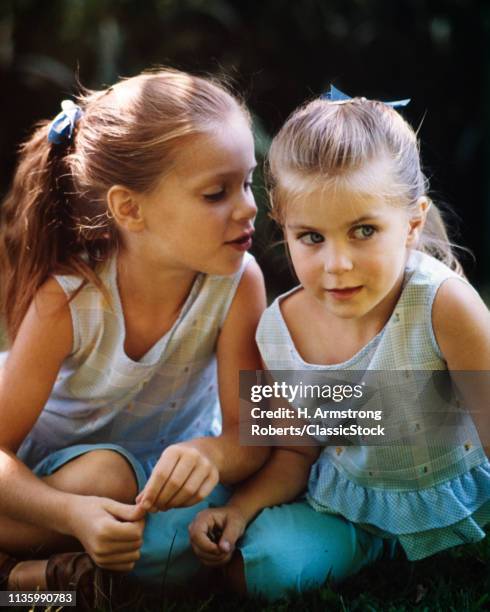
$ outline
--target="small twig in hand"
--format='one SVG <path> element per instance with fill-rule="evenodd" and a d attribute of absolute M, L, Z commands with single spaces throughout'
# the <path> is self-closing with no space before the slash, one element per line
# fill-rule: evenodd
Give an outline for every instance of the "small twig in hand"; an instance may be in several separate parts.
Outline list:
<path fill-rule="evenodd" d="M 207 535 L 208 537 L 213 543 L 218 544 L 220 540 L 223 533 L 222 529 L 218 524 L 214 524 L 213 527 L 208 529 Z"/>

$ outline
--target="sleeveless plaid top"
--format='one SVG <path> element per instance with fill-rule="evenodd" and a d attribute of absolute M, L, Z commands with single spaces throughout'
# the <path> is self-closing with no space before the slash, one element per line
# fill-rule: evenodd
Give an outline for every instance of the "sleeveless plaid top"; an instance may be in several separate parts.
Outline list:
<path fill-rule="evenodd" d="M 429 427 L 422 414 L 420 422 L 414 423 L 420 431 L 416 445 L 350 446 L 326 446 L 310 472 L 307 500 L 318 511 L 339 514 L 382 536 L 398 538 L 410 559 L 418 559 L 463 542 L 480 540 L 484 536 L 483 525 L 490 521 L 490 464 L 484 453 L 471 418 L 466 415 L 461 444 L 449 448 L 432 441 Z M 419 251 L 413 251 L 407 263 L 402 293 L 389 320 L 381 332 L 348 361 L 333 365 L 310 364 L 304 361 L 296 349 L 280 309 L 280 301 L 298 288 L 278 297 L 262 316 L 257 333 L 257 340 L 263 361 L 267 370 L 293 370 L 333 372 L 342 370 L 373 371 L 402 370 L 410 378 L 418 371 L 448 370 L 432 328 L 432 306 L 438 289 L 446 279 L 458 276 L 441 262 Z M 410 405 L 410 398 L 399 397 L 394 401 L 399 405 Z"/>
<path fill-rule="evenodd" d="M 244 270 L 253 257 L 247 253 L 238 272 L 230 276 L 198 274 L 178 317 L 170 330 L 138 361 L 131 360 L 124 352 L 125 325 L 117 284 L 116 257 L 112 258 L 99 273 L 110 294 L 112 304 L 108 305 L 99 290 L 91 284 L 86 285 L 69 304 L 73 323 L 73 350 L 63 365 L 50 397 L 37 422 L 19 450 L 18 456 L 31 467 L 55 450 L 77 444 L 108 442 L 122 446 L 134 454 L 149 471 L 165 447 L 176 442 L 201 436 L 218 435 L 222 429 L 217 385 L 216 348 L 218 337 Z M 68 296 L 80 286 L 80 278 L 72 276 L 55 276 Z"/>

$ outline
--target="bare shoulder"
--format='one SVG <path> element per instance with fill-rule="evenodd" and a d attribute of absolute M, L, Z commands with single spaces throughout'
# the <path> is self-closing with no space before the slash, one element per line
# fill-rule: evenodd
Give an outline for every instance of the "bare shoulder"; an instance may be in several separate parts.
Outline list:
<path fill-rule="evenodd" d="M 41 316 L 55 316 L 58 314 L 69 314 L 69 308 L 68 299 L 64 291 L 58 282 L 54 277 L 50 277 L 39 289 L 34 297 L 33 304 L 36 308 Z"/>
<path fill-rule="evenodd" d="M 63 291 L 55 279 L 49 279 L 40 287 L 30 305 L 8 354 L 2 373 L 0 384 L 0 418 L 9 425 L 0 431 L 0 444 L 16 451 L 22 441 L 31 429 L 48 399 L 63 361 L 71 353 L 73 336 L 70 312 L 67 299 Z"/>
<path fill-rule="evenodd" d="M 461 279 L 455 278 L 450 278 L 443 283 L 436 295 L 433 306 L 432 315 L 433 329 L 441 351 L 451 369 L 490 369 L 490 314 L 487 307 L 474 288 Z"/>
<path fill-rule="evenodd" d="M 259 319 L 265 307 L 265 291 L 262 273 L 255 261 L 251 261 L 243 273 L 240 283 L 218 339 L 217 351 L 219 390 L 223 416 L 223 429 L 230 421 L 236 421 L 238 413 L 238 374 L 240 370 L 255 370 L 260 368 L 260 356 L 255 341 L 255 334 Z"/>
<path fill-rule="evenodd" d="M 67 296 L 55 278 L 50 277 L 38 290 L 31 303 L 24 318 L 11 351 L 15 352 L 17 348 L 29 346 L 31 351 L 38 352 L 34 347 L 44 348 L 61 359 L 65 357 L 70 353 L 73 341 L 73 331 L 71 315 Z"/>
<path fill-rule="evenodd" d="M 243 293 L 251 290 L 256 291 L 265 292 L 264 278 L 261 270 L 255 259 L 252 259 L 246 267 L 242 275 L 237 292 L 238 293 Z"/>
<path fill-rule="evenodd" d="M 252 260 L 246 267 L 243 273 L 226 320 L 225 324 L 242 317 L 258 319 L 265 308 L 266 303 L 264 279 L 261 269 L 255 260 Z"/>
<path fill-rule="evenodd" d="M 304 323 L 304 314 L 307 308 L 305 291 L 301 287 L 297 290 L 280 300 L 280 310 L 285 321 L 289 329 L 295 328 L 299 324 Z"/>
<path fill-rule="evenodd" d="M 59 333 L 66 335 L 72 336 L 72 322 L 68 298 L 64 291 L 55 278 L 51 277 L 39 288 L 25 317 L 32 323 L 55 330 Z"/>
<path fill-rule="evenodd" d="M 470 330 L 479 331 L 480 324 L 488 326 L 490 322 L 490 314 L 488 309 L 483 301 L 474 288 L 462 279 L 454 278 L 450 278 L 442 284 L 437 293 L 434 302 L 432 315 L 434 327 L 436 332 L 456 332 L 461 329 L 461 326 Z"/>

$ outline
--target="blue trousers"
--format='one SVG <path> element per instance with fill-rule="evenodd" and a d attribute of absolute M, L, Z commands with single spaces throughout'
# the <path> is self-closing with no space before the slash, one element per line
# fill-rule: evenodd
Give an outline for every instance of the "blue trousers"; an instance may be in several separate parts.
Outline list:
<path fill-rule="evenodd" d="M 335 581 L 340 581 L 380 558 L 386 548 L 386 542 L 340 516 L 316 512 L 304 499 L 295 502 L 265 509 L 252 522 L 238 544 L 243 559 L 248 592 L 272 600 L 283 597 L 293 592 L 301 593 L 309 589 L 319 587 L 329 578 Z M 205 500 L 189 508 L 179 508 L 148 515 L 146 522 L 141 556 L 132 573 L 135 577 L 150 587 L 161 588 L 163 581 L 168 585 L 188 585 L 202 567 L 190 547 L 188 527 L 198 512 L 206 508 L 224 505 L 233 491 L 219 484 Z M 143 488 L 149 476 L 136 458 L 122 447 L 108 444 L 74 446 L 54 452 L 37 465 L 34 471 L 38 476 L 49 475 L 74 458 L 92 450 L 106 449 L 120 452 L 133 467 L 139 490 Z"/>

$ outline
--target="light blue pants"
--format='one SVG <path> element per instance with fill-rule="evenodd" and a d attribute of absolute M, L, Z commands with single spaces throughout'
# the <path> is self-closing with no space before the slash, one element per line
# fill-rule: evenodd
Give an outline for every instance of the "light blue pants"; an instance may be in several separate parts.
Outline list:
<path fill-rule="evenodd" d="M 273 600 L 294 592 L 302 593 L 309 589 L 321 587 L 328 579 L 337 582 L 357 573 L 365 566 L 381 558 L 385 549 L 389 552 L 393 547 L 384 545 L 386 541 L 364 530 L 340 516 L 316 512 L 304 499 L 296 502 L 264 509 L 250 525 L 240 545 L 243 558 L 248 592 Z"/>
<path fill-rule="evenodd" d="M 383 540 L 339 516 L 317 513 L 305 500 L 264 509 L 249 526 L 238 544 L 244 563 L 248 593 L 274 600 L 294 592 L 301 592 L 323 585 L 328 578 L 339 581 L 358 572 L 361 568 L 379 559 L 386 547 Z M 191 550 L 187 528 L 198 512 L 209 507 L 224 505 L 232 493 L 229 489 L 219 484 L 205 500 L 189 508 L 179 508 L 148 515 L 146 522 L 141 557 L 133 571 L 134 576 L 150 587 L 160 589 L 165 585 L 188 585 L 202 567 Z M 60 450 L 50 455 L 36 466 L 34 472 L 40 476 L 49 475 L 74 458 L 92 450 L 108 449 L 121 453 L 133 467 L 139 490 L 143 488 L 148 477 L 140 462 L 130 453 L 119 446 L 107 444 L 79 445 Z"/>

